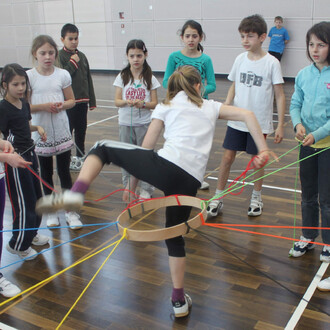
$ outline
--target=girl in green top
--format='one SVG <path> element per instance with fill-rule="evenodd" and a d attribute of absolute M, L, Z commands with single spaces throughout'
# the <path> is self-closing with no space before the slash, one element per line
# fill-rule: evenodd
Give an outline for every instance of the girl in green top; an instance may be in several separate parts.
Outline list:
<path fill-rule="evenodd" d="M 203 53 L 203 48 L 200 42 L 204 39 L 205 35 L 200 24 L 193 20 L 188 20 L 183 26 L 181 30 L 180 36 L 184 44 L 184 48 L 180 51 L 173 52 L 169 57 L 163 81 L 163 87 L 167 88 L 168 79 L 179 66 L 190 65 L 196 67 L 199 71 L 202 78 L 202 82 L 204 86 L 203 97 L 207 99 L 209 94 L 216 90 L 216 85 L 213 66 L 211 58 L 207 55 Z"/>

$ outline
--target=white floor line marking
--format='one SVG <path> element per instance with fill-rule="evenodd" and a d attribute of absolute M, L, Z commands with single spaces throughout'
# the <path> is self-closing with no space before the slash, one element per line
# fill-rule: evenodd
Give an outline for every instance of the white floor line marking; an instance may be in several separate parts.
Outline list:
<path fill-rule="evenodd" d="M 100 99 L 95 100 L 98 102 L 114 102 L 114 100 L 110 100 Z"/>
<path fill-rule="evenodd" d="M 265 168 L 265 173 L 266 171 L 270 172 L 268 171 L 274 171 L 279 169 L 277 168 Z M 230 173 L 241 173 L 244 171 L 242 170 L 230 170 Z M 285 168 L 285 170 L 293 169 L 296 170 L 296 167 L 289 167 Z M 206 171 L 206 173 L 213 173 L 217 171 L 214 170 L 210 170 Z M 247 172 L 251 172 L 254 170 L 252 169 Z"/>
<path fill-rule="evenodd" d="M 0 322 L 0 329 L 3 330 L 17 330 L 17 328 L 9 327 L 11 326 L 5 325 L 5 324 Z"/>
<path fill-rule="evenodd" d="M 308 288 L 305 293 L 305 294 L 290 319 L 285 328 L 285 330 L 294 330 L 294 329 L 299 321 L 308 303 L 313 295 L 318 284 L 321 280 L 329 265 L 329 263 L 323 262 L 319 269 Z"/>
<path fill-rule="evenodd" d="M 97 108 L 107 108 L 114 109 L 118 109 L 118 107 L 114 106 L 108 106 L 102 105 L 98 105 Z"/>
<path fill-rule="evenodd" d="M 116 116 L 112 116 L 99 121 L 88 124 L 87 127 L 90 127 L 103 122 L 113 119 L 118 117 L 118 115 L 114 115 Z"/>
<path fill-rule="evenodd" d="M 262 187 L 265 188 L 267 188 L 277 190 L 279 190 L 291 192 L 295 192 L 295 189 L 292 189 L 280 187 L 275 186 L 265 185 L 263 183 Z M 212 177 L 210 176 L 206 178 L 209 178 L 207 179 L 217 180 L 217 178 L 216 177 Z M 246 181 L 245 185 L 254 185 L 254 183 L 247 183 Z M 297 193 L 301 193 L 301 190 L 296 190 Z M 232 182 L 235 180 L 228 180 L 228 182 Z M 242 182 L 241 184 L 243 184 Z"/>

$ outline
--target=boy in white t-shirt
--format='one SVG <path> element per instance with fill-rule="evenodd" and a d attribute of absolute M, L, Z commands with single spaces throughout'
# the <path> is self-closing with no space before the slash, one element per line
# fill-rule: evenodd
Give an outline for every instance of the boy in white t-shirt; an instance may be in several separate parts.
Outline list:
<path fill-rule="evenodd" d="M 243 19 L 240 24 L 238 29 L 241 37 L 242 44 L 246 51 L 238 56 L 235 61 L 228 77 L 233 82 L 229 90 L 225 103 L 229 105 L 233 102 L 233 105 L 251 110 L 255 113 L 265 137 L 274 132 L 272 119 L 274 96 L 275 95 L 278 114 L 278 123 L 274 139 L 274 143 L 280 143 L 283 138 L 283 128 L 285 109 L 285 97 L 282 84 L 284 83 L 279 61 L 262 49 L 262 44 L 267 36 L 267 25 L 263 18 L 259 15 L 253 15 Z M 228 126 L 223 146 L 225 150 L 220 164 L 218 178 L 217 187 L 215 195 L 219 195 L 223 193 L 229 176 L 231 166 L 235 159 L 237 151 L 245 151 L 253 157 L 257 154 L 257 149 L 250 134 L 246 126 L 243 122 L 238 122 L 228 121 Z M 261 216 L 263 205 L 261 196 L 262 178 L 254 183 L 254 187 L 248 212 L 248 216 Z M 211 201 L 208 207 L 208 217 L 216 217 L 223 206 L 223 198 Z M 255 179 L 261 178 L 264 174 L 264 170 L 259 170 L 255 175 Z"/>

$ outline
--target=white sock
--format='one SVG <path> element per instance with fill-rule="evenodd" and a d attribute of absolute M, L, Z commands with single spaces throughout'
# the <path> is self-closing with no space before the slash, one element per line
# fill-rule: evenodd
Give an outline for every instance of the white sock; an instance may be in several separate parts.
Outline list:
<path fill-rule="evenodd" d="M 216 189 L 215 194 L 215 196 L 222 195 L 222 193 L 225 191 L 223 190 Z"/>
<path fill-rule="evenodd" d="M 259 191 L 257 191 L 253 189 L 252 196 L 253 199 L 255 196 L 255 199 L 261 200 L 261 190 Z"/>

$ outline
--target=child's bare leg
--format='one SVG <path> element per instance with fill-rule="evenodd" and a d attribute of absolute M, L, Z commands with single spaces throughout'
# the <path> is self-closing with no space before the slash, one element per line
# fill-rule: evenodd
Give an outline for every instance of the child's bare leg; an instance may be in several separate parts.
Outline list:
<path fill-rule="evenodd" d="M 173 257 L 169 256 L 169 264 L 170 270 L 173 286 L 176 289 L 185 287 L 184 286 L 184 278 L 186 261 L 186 257 Z"/>
<path fill-rule="evenodd" d="M 236 151 L 232 150 L 225 149 L 224 154 L 223 154 L 219 168 L 218 176 L 217 189 L 220 190 L 224 190 L 227 183 L 230 172 L 231 167 L 235 159 L 236 155 Z"/>
<path fill-rule="evenodd" d="M 90 185 L 98 175 L 101 171 L 103 167 L 103 164 L 99 157 L 95 155 L 89 155 L 85 160 L 82 168 L 80 172 L 76 181 L 81 181 L 88 185 Z"/>
<path fill-rule="evenodd" d="M 254 179 L 258 181 L 255 181 L 254 183 L 254 190 L 257 191 L 261 191 L 263 182 L 263 179 L 259 179 L 264 176 L 264 169 L 262 168 L 263 169 L 255 170 L 256 172 L 254 175 Z"/>

